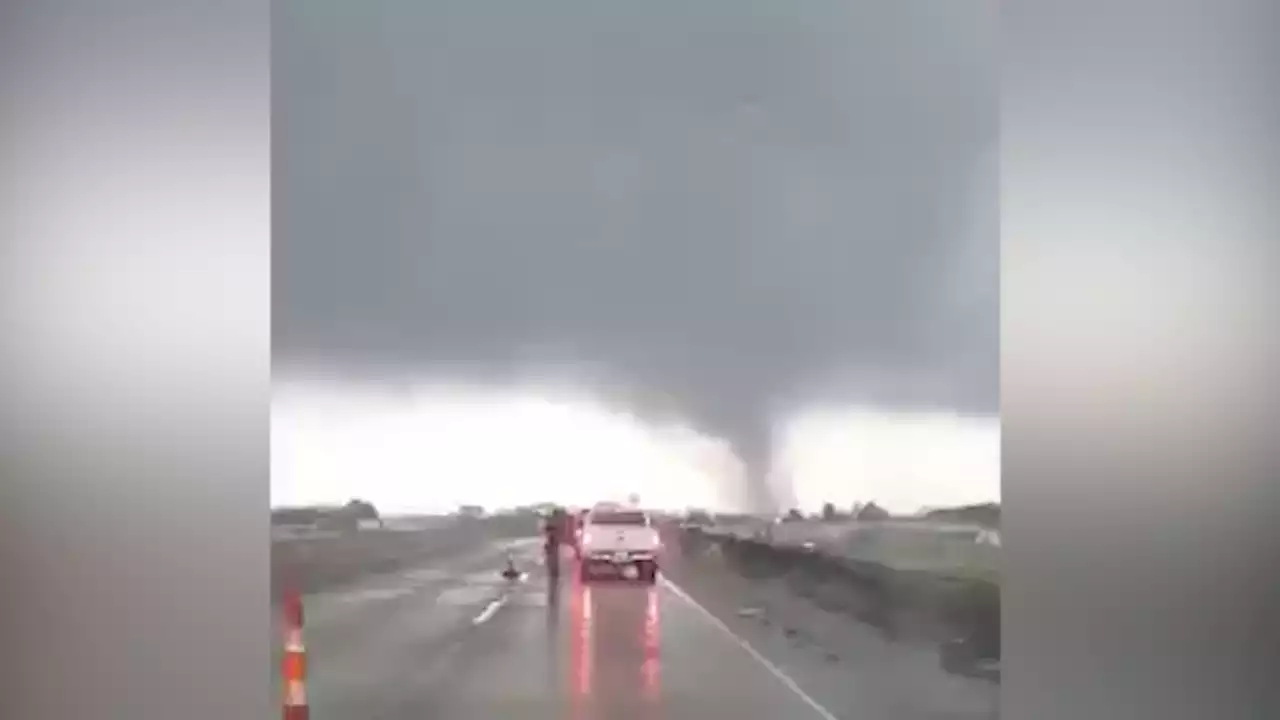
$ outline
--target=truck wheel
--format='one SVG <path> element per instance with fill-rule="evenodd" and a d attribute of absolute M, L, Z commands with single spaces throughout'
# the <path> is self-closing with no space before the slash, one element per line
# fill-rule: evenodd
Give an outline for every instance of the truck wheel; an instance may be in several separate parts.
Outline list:
<path fill-rule="evenodd" d="M 654 585 L 657 579 L 658 571 L 657 563 L 651 561 L 638 563 L 638 573 L 640 582 L 647 585 Z"/>

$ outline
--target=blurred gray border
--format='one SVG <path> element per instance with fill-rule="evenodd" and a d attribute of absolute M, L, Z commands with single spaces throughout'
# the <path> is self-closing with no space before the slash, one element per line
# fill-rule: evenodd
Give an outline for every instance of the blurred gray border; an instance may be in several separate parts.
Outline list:
<path fill-rule="evenodd" d="M 0 391 L 3 478 L 0 482 L 0 583 L 5 619 L 0 718 L 182 718 L 220 720 L 275 716 L 268 690 L 268 401 L 270 365 L 270 31 L 268 2 L 17 0 L 0 4 L 0 239 L 0 304 L 5 332 Z"/>
<path fill-rule="evenodd" d="M 1002 4 L 1002 382 L 1004 541 L 1002 714 L 1038 720 L 1124 718 L 1256 718 L 1280 716 L 1276 685 L 1278 496 L 1276 443 L 1277 293 L 1268 277 L 1276 259 L 1277 133 L 1276 35 L 1280 3 L 1173 2 L 1013 3 Z"/>
<path fill-rule="evenodd" d="M 1004 715 L 1013 718 L 1259 718 L 1277 715 L 1277 496 L 1274 293 L 1266 277 L 1275 258 L 1276 138 L 1276 3 L 1023 3 L 1004 7 L 1003 324 L 1006 542 Z M 5 327 L 0 501 L 5 667 L 0 716 L 20 718 L 247 718 L 274 711 L 268 693 L 267 517 L 269 337 L 269 32 L 267 3 L 9 1 L 0 6 L 2 296 Z"/>

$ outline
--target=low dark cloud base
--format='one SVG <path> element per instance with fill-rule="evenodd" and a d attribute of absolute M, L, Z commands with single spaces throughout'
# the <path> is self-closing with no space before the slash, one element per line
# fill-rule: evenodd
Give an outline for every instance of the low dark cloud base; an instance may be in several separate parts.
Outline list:
<path fill-rule="evenodd" d="M 982 5 L 907 1 L 858 6 L 832 2 L 779 12 L 764 4 L 728 4 L 712 13 L 666 2 L 605 10 L 551 3 L 518 20 L 463 2 L 369 6 L 281 2 L 273 28 L 274 344 L 278 365 L 328 366 L 371 376 L 412 375 L 506 382 L 550 366 L 580 368 L 588 379 L 669 395 L 695 421 L 731 438 L 754 469 L 767 466 L 771 414 L 789 404 L 828 399 L 994 413 L 998 400 L 998 268 L 995 14 Z"/>

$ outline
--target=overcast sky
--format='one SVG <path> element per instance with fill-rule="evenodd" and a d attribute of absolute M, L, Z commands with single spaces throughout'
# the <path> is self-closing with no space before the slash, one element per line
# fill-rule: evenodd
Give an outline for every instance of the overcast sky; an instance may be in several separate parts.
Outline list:
<path fill-rule="evenodd" d="M 929 0 L 656 2 L 304 2 L 277 3 L 274 34 L 274 336 L 277 367 L 329 366 L 368 376 L 406 374 L 481 378 L 531 364 L 580 363 L 596 376 L 668 393 L 693 419 L 730 438 L 751 459 L 763 454 L 772 413 L 814 400 L 904 408 L 928 407 L 991 415 L 998 412 L 997 66 L 994 4 Z"/>

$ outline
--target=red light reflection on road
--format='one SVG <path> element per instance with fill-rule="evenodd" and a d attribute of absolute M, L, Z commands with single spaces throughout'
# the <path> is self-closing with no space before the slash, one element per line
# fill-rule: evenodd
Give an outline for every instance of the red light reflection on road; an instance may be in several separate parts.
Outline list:
<path fill-rule="evenodd" d="M 572 596 L 571 613 L 572 623 L 571 660 L 574 682 L 575 709 L 591 695 L 592 672 L 592 623 L 593 607 L 590 587 L 582 583 L 575 572 Z"/>
<path fill-rule="evenodd" d="M 658 587 L 654 586 L 647 589 L 647 602 L 643 634 L 644 658 L 642 668 L 644 696 L 650 700 L 657 700 L 660 693 L 660 637 L 659 592 Z"/>

